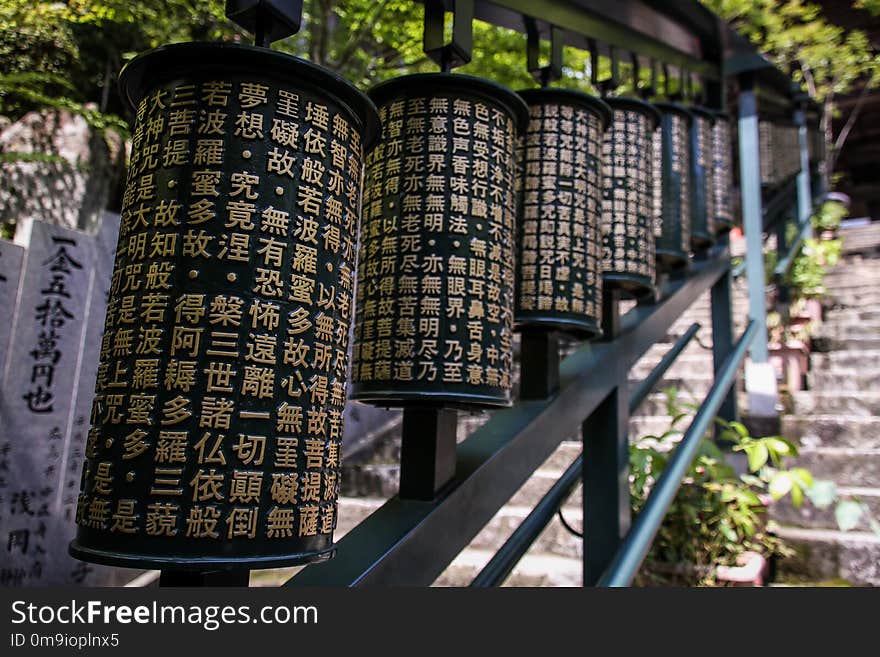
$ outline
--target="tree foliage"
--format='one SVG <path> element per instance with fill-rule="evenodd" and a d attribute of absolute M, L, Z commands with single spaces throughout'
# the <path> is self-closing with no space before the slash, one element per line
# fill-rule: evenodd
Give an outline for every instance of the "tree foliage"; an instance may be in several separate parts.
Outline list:
<path fill-rule="evenodd" d="M 848 30 L 827 20 L 822 14 L 822 6 L 807 0 L 701 0 L 704 4 L 724 18 L 746 36 L 782 70 L 787 71 L 822 108 L 821 124 L 826 138 L 827 171 L 832 171 L 837 154 L 843 146 L 851 128 L 850 120 L 834 135 L 832 120 L 837 114 L 837 102 L 841 96 L 859 91 L 863 96 L 880 85 L 880 54 L 873 47 L 867 34 L 861 29 Z M 874 15 L 880 14 L 880 0 L 855 0 L 851 5 L 854 9 L 867 11 Z M 859 102 L 850 117 L 855 121 L 861 106 Z"/>
<path fill-rule="evenodd" d="M 68 109 L 83 114 L 94 126 L 122 128 L 127 111 L 117 93 L 115 82 L 122 67 L 133 56 L 158 45 L 184 41 L 249 41 L 249 37 L 224 17 L 225 0 L 71 0 L 53 2 L 37 0 L 0 0 L 0 58 L 5 63 L 0 76 L 0 114 L 15 120 L 29 110 L 49 107 Z M 831 135 L 831 120 L 837 99 L 865 81 L 867 89 L 880 84 L 880 59 L 862 30 L 844 30 L 823 18 L 820 7 L 808 0 L 702 0 L 707 6 L 729 20 L 776 63 L 804 85 L 814 99 L 823 104 L 823 120 L 831 159 L 847 134 Z M 307 58 L 338 73 L 361 88 L 401 74 L 438 70 L 422 51 L 423 4 L 409 0 L 306 0 L 301 33 L 273 45 L 280 50 Z M 491 79 L 516 90 L 537 85 L 526 69 L 524 34 L 477 22 L 474 27 L 474 60 L 458 72 Z M 588 52 L 565 48 L 565 76 L 557 85 L 590 91 Z M 867 12 L 880 13 L 880 0 L 854 0 L 854 5 Z"/>

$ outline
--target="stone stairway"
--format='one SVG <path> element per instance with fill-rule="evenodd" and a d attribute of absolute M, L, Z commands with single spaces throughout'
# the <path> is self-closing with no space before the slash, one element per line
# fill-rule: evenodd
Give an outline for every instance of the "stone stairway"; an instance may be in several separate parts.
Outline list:
<path fill-rule="evenodd" d="M 793 394 L 793 413 L 782 418 L 782 434 L 800 443 L 798 463 L 811 470 L 816 478 L 833 480 L 841 494 L 866 504 L 875 518 L 880 519 L 880 355 L 880 224 L 843 231 L 845 257 L 826 279 L 828 299 L 824 322 L 813 343 L 827 352 L 811 354 L 807 390 Z M 818 510 L 809 505 L 794 510 L 790 505 L 775 505 L 772 514 L 779 526 L 778 534 L 797 550 L 797 556 L 780 563 L 783 574 L 801 580 L 841 579 L 857 585 L 880 585 L 880 536 L 870 531 L 864 519 L 853 531 L 839 532 L 832 509 Z"/>

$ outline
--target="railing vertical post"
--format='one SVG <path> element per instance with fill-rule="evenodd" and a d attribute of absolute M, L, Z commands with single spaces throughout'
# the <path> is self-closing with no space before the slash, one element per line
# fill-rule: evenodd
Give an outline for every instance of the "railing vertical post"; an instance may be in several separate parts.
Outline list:
<path fill-rule="evenodd" d="M 616 377 L 617 384 L 599 406 L 582 424 L 583 455 L 583 518 L 584 534 L 583 565 L 583 586 L 593 586 L 610 563 L 630 525 L 628 418 L 627 387 L 627 370 L 619 364 L 616 371 L 606 373 L 610 377 Z M 603 299 L 603 340 L 612 341 L 619 333 L 619 291 L 606 289 Z"/>
<path fill-rule="evenodd" d="M 520 354 L 521 371 L 520 388 L 520 399 L 525 400 L 545 399 L 551 396 L 559 389 L 559 340 L 557 334 L 542 328 L 524 328 L 521 333 Z"/>
<path fill-rule="evenodd" d="M 777 222 L 775 230 L 776 234 L 776 249 L 778 258 L 777 262 L 782 260 L 788 256 L 790 248 L 787 234 L 789 225 L 789 216 L 786 214 L 783 219 Z M 777 294 L 777 302 L 779 306 L 784 309 L 790 301 L 789 287 L 785 282 L 785 274 L 780 275 L 776 274 L 774 278 Z"/>
<path fill-rule="evenodd" d="M 729 268 L 716 282 L 712 287 L 710 292 L 713 348 L 713 364 L 714 378 L 717 378 L 725 362 L 732 352 L 734 345 L 734 333 L 732 309 L 732 296 L 731 292 L 732 274 Z M 729 422 L 738 420 L 738 416 L 736 396 L 736 386 L 732 386 L 721 405 L 718 414 L 720 418 Z M 726 236 L 718 239 L 724 241 L 726 246 L 729 240 Z M 720 427 L 716 427 L 716 434 L 720 432 Z M 729 251 L 725 248 L 726 256 L 729 257 Z"/>
<path fill-rule="evenodd" d="M 405 499 L 429 501 L 435 498 L 437 494 L 454 476 L 456 461 L 457 413 L 454 409 L 434 407 L 410 407 L 403 410 L 399 498 Z"/>
<path fill-rule="evenodd" d="M 751 360 L 746 367 L 746 389 L 748 393 L 750 414 L 760 416 L 775 416 L 777 395 L 775 371 L 769 361 L 766 319 L 765 277 L 762 239 L 763 223 L 760 171 L 760 153 L 757 103 L 753 77 L 744 73 L 740 78 L 738 131 L 743 224 L 746 241 L 746 270 L 749 298 L 749 316 L 760 327 L 751 346 Z"/>
<path fill-rule="evenodd" d="M 810 220 L 812 213 L 812 198 L 810 165 L 805 111 L 803 107 L 799 105 L 794 114 L 795 123 L 798 127 L 800 159 L 800 170 L 797 177 L 798 221 L 799 228 L 803 228 Z"/>

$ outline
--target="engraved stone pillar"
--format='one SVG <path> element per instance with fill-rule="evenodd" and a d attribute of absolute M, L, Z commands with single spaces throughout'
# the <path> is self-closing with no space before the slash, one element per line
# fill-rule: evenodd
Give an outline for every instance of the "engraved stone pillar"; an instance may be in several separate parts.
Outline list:
<path fill-rule="evenodd" d="M 582 93 L 559 89 L 537 89 L 519 93 L 529 106 L 529 122 L 523 150 L 523 203 L 517 233 L 517 284 L 515 312 L 517 327 L 536 327 L 566 331 L 584 337 L 595 337 L 601 333 L 602 286 L 600 217 L 602 200 L 601 169 L 603 134 L 611 114 L 610 108 L 602 101 Z"/>
<path fill-rule="evenodd" d="M 603 237 L 603 278 L 606 289 L 618 289 L 627 295 L 638 296 L 649 293 L 654 289 L 655 269 L 654 233 L 655 229 L 655 210 L 653 178 L 653 139 L 661 115 L 651 105 L 635 99 L 613 98 L 605 100 L 613 111 L 613 119 L 605 135 L 603 153 L 604 160 L 602 229 Z"/>
<path fill-rule="evenodd" d="M 368 159 L 358 278 L 352 398 L 387 405 L 507 405 L 510 401 L 511 389 L 516 193 L 515 145 L 519 130 L 526 125 L 527 107 L 516 94 L 494 83 L 464 75 L 428 74 L 395 79 L 370 90 L 383 122 L 383 138 Z"/>
<path fill-rule="evenodd" d="M 662 194 L 659 235 L 656 242 L 657 269 L 666 272 L 681 270 L 689 265 L 690 240 L 690 126 L 693 118 L 690 112 L 682 106 L 671 103 L 658 103 L 654 105 L 661 113 L 660 131 L 662 146 L 659 176 L 661 180 Z"/>
<path fill-rule="evenodd" d="M 75 402 L 80 392 L 84 339 L 95 272 L 95 239 L 84 233 L 36 221 L 32 223 L 29 243 L 25 251 L 18 306 L 15 310 L 7 364 L 0 385 L 0 548 L 0 586 L 32 586 L 107 583 L 104 572 L 92 578 L 90 570 L 64 554 L 63 547 L 73 534 L 72 518 L 66 518 L 62 504 L 65 484 L 69 478 L 65 467 L 66 457 L 73 448 Z"/>
<path fill-rule="evenodd" d="M 693 116 L 690 133 L 691 153 L 690 161 L 691 167 L 691 224 L 690 228 L 691 246 L 695 251 L 709 248 L 715 241 L 715 227 L 713 168 L 714 164 L 712 155 L 714 114 L 702 108 L 690 107 L 690 111 Z"/>
<path fill-rule="evenodd" d="M 348 365 L 347 345 L 352 313 L 354 252 L 359 215 L 362 157 L 376 133 L 378 118 L 370 101 L 341 78 L 307 62 L 269 50 L 226 44 L 184 44 L 157 49 L 134 60 L 121 74 L 124 94 L 137 113 L 116 258 L 111 284 L 76 520 L 79 530 L 70 552 L 81 559 L 115 565 L 200 570 L 281 566 L 326 558 L 332 554 Z"/>

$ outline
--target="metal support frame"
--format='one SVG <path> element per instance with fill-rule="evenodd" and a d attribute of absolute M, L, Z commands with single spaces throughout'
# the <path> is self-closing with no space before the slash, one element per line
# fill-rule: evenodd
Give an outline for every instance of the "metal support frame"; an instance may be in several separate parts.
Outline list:
<path fill-rule="evenodd" d="M 810 223 L 812 213 L 813 199 L 811 188 L 809 153 L 805 110 L 801 106 L 794 112 L 794 122 L 798 126 L 800 159 L 800 170 L 797 175 L 798 223 L 800 227 Z M 811 230 L 808 237 L 812 237 Z"/>
<path fill-rule="evenodd" d="M 778 397 L 775 372 L 769 362 L 764 264 L 763 251 L 763 221 L 760 170 L 760 156 L 757 101 L 753 76 L 749 73 L 740 75 L 739 113 L 738 128 L 743 225 L 746 242 L 746 268 L 749 302 L 749 317 L 759 327 L 756 338 L 752 341 L 750 354 L 751 360 L 746 369 L 746 388 L 749 395 L 749 410 L 751 414 L 761 416 L 772 416 L 776 414 L 775 408 Z"/>
<path fill-rule="evenodd" d="M 474 0 L 451 0 L 453 18 L 452 39 L 447 43 L 445 37 L 445 19 L 446 3 L 442 0 L 425 0 L 423 51 L 440 66 L 441 71 L 445 72 L 471 61 L 473 45 Z"/>
<path fill-rule="evenodd" d="M 710 297 L 713 350 L 713 369 L 716 380 L 734 348 L 734 332 L 732 312 L 732 296 L 731 292 L 732 272 L 728 271 L 721 276 L 711 288 Z M 729 422 L 738 420 L 736 389 L 734 385 L 729 391 L 719 407 L 718 417 Z M 728 240 L 725 236 L 723 247 L 726 253 Z"/>
<path fill-rule="evenodd" d="M 783 220 L 775 222 L 776 248 L 777 254 L 779 259 L 785 260 L 789 256 L 788 229 L 789 223 L 787 214 Z M 777 305 L 787 306 L 790 301 L 790 292 L 789 287 L 785 281 L 785 275 L 774 272 L 773 280 L 777 291 Z"/>
<path fill-rule="evenodd" d="M 455 409 L 432 407 L 428 408 L 410 407 L 403 410 L 399 496 L 403 499 L 430 501 L 435 498 L 440 490 L 451 480 L 455 473 L 455 456 L 457 425 L 457 413 Z"/>
<path fill-rule="evenodd" d="M 584 527 L 589 527 L 589 532 L 585 533 L 583 556 L 583 584 L 588 587 L 595 583 L 617 551 L 621 540 L 629 528 L 631 516 L 629 493 L 629 456 L 627 395 L 627 376 L 629 368 L 618 361 L 604 375 L 614 385 L 607 395 L 581 425 L 584 457 L 581 470 L 583 493 L 582 498 Z M 602 341 L 611 342 L 620 335 L 620 290 L 606 288 L 603 293 L 603 309 L 602 314 L 603 334 Z"/>
<path fill-rule="evenodd" d="M 526 327 L 521 331 L 520 354 L 521 371 L 520 384 L 520 399 L 525 400 L 545 399 L 556 393 L 559 386 L 559 339 L 557 334 L 542 328 Z"/>
<path fill-rule="evenodd" d="M 550 82 L 558 80 L 562 78 L 563 54 L 562 29 L 556 26 L 550 26 L 550 56 L 548 65 L 540 65 L 540 37 L 536 20 L 530 17 L 525 17 L 525 22 L 527 38 L 527 67 L 530 73 L 542 87 L 546 87 Z"/>

